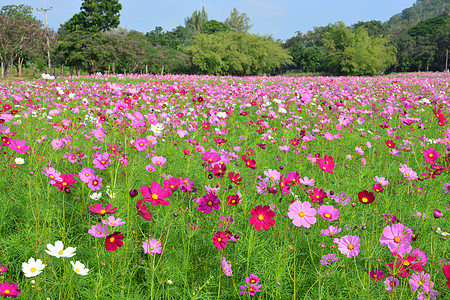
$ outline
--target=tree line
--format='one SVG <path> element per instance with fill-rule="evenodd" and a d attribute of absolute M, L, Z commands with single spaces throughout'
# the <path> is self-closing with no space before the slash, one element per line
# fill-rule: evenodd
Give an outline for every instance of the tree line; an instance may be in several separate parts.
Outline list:
<path fill-rule="evenodd" d="M 71 74 L 120 73 L 173 73 L 247 76 L 248 75 L 278 74 L 286 71 L 342 75 L 374 75 L 388 72 L 433 70 L 442 72 L 445 67 L 445 56 L 449 43 L 450 16 L 445 13 L 410 26 L 397 26 L 377 21 L 361 22 L 348 26 L 341 22 L 320 27 L 306 33 L 299 32 L 284 43 L 275 40 L 270 36 L 262 36 L 248 33 L 251 27 L 250 17 L 234 8 L 225 21 L 210 20 L 205 9 L 195 11 L 184 20 L 184 26 L 178 26 L 170 31 L 164 31 L 160 26 L 146 33 L 120 28 L 119 19 L 122 7 L 118 0 L 83 0 L 79 11 L 56 30 L 45 30 L 43 24 L 32 16 L 32 7 L 24 5 L 4 5 L 0 11 L 0 56 L 2 77 L 8 78 L 12 67 L 16 67 L 18 76 L 22 76 L 24 66 L 32 69 L 37 74 L 45 69 L 49 59 L 62 73 L 67 69 Z M 51 42 L 49 52 L 45 40 L 48 35 Z"/>

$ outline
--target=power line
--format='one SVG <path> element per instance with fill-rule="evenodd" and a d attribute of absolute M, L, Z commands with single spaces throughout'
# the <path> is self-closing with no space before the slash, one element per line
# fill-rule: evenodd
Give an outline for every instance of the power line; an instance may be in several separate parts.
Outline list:
<path fill-rule="evenodd" d="M 51 75 L 51 66 L 50 47 L 50 43 L 48 27 L 47 15 L 47 11 L 53 10 L 51 6 L 50 8 L 46 8 L 36 9 L 38 12 L 43 11 L 45 15 L 45 26 L 46 32 L 47 46 L 48 64 L 48 74 Z"/>

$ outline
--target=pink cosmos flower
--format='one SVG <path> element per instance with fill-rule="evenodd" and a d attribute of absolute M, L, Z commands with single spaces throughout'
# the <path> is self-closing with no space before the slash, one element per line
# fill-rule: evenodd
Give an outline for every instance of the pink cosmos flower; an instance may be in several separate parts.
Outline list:
<path fill-rule="evenodd" d="M 89 182 L 89 177 L 94 176 L 94 171 L 92 169 L 87 167 L 88 168 L 83 168 L 78 174 L 81 181 L 87 183 Z"/>
<path fill-rule="evenodd" d="M 142 246 L 146 254 L 151 254 L 151 256 L 158 253 L 159 254 L 161 253 L 162 249 L 161 244 L 157 239 L 153 238 L 153 239 L 142 242 Z"/>
<path fill-rule="evenodd" d="M 112 204 L 107 204 L 104 209 L 101 204 L 102 203 L 95 203 L 94 206 L 95 207 L 89 206 L 90 211 L 95 214 L 99 214 L 103 216 L 103 215 L 108 214 L 113 214 L 117 213 L 117 207 L 112 208 Z"/>
<path fill-rule="evenodd" d="M 301 184 L 307 186 L 314 186 L 315 182 L 315 180 L 314 179 L 310 179 L 307 177 L 301 178 L 300 176 L 299 180 L 299 184 Z"/>
<path fill-rule="evenodd" d="M 149 143 L 147 139 L 145 138 L 137 138 L 134 144 L 135 147 L 137 151 L 146 151 Z"/>
<path fill-rule="evenodd" d="M 411 288 L 413 291 L 429 293 L 433 286 L 433 282 L 431 280 L 431 275 L 423 272 L 418 274 L 414 273 L 410 277 L 409 281 Z"/>
<path fill-rule="evenodd" d="M 170 178 L 163 181 L 164 188 L 167 188 L 171 190 L 173 194 L 178 188 L 180 184 L 180 179 L 176 178 Z"/>
<path fill-rule="evenodd" d="M 142 186 L 141 189 L 141 194 L 145 197 L 142 201 L 151 201 L 151 205 L 153 206 L 157 205 L 168 206 L 171 204 L 167 201 L 162 199 L 165 199 L 169 197 L 170 197 L 172 193 L 170 189 L 165 188 L 161 188 L 160 184 L 153 181 L 150 187 L 150 188 L 146 186 Z"/>
<path fill-rule="evenodd" d="M 311 203 L 306 201 L 302 202 L 297 200 L 289 206 L 288 217 L 293 220 L 294 226 L 298 227 L 303 226 L 309 229 L 311 225 L 316 223 L 316 218 L 315 216 L 317 212 L 315 208 L 311 208 Z"/>
<path fill-rule="evenodd" d="M 101 178 L 97 175 L 90 175 L 88 179 L 88 187 L 92 189 L 92 191 L 98 191 L 102 187 L 102 183 L 101 183 L 103 179 Z"/>
<path fill-rule="evenodd" d="M 53 150 L 59 150 L 64 144 L 64 142 L 60 139 L 57 138 L 52 140 L 51 144 L 53 148 Z"/>
<path fill-rule="evenodd" d="M 233 273 L 231 269 L 232 265 L 229 261 L 227 261 L 225 257 L 221 260 L 221 266 L 222 270 L 226 276 L 232 276 L 232 272 Z"/>
<path fill-rule="evenodd" d="M 100 224 L 96 224 L 98 225 L 92 225 L 91 227 L 88 231 L 88 233 L 95 237 L 99 238 L 106 237 L 109 233 L 107 226 L 103 226 Z"/>
<path fill-rule="evenodd" d="M 358 255 L 360 251 L 359 246 L 360 248 L 360 240 L 359 236 L 347 235 L 340 239 L 336 238 L 334 239 L 334 243 L 336 243 L 340 252 L 345 255 L 349 258 L 358 256 Z"/>
<path fill-rule="evenodd" d="M 339 216 L 339 209 L 335 208 L 331 205 L 321 205 L 319 209 L 318 210 L 318 214 L 324 219 L 331 221 L 337 220 Z"/>
<path fill-rule="evenodd" d="M 11 284 L 8 282 L 4 282 L 6 283 L 0 283 L 0 296 L 2 296 L 6 298 L 8 296 L 13 298 L 17 298 L 18 294 L 22 291 L 19 289 L 17 284 Z"/>
<path fill-rule="evenodd" d="M 264 171 L 264 175 L 271 179 L 273 181 L 279 181 L 280 179 L 281 173 L 276 170 L 269 169 L 266 171 Z"/>
<path fill-rule="evenodd" d="M 410 252 L 412 249 L 411 243 L 412 231 L 401 223 L 393 224 L 391 226 L 386 226 L 380 239 L 380 245 L 387 245 L 390 251 L 396 253 L 403 255 Z"/>
<path fill-rule="evenodd" d="M 322 265 L 327 265 L 331 264 L 331 263 L 339 260 L 339 259 L 336 254 L 337 253 L 331 253 L 333 254 L 329 254 L 323 255 L 323 256 L 320 262 L 321 262 Z"/>
<path fill-rule="evenodd" d="M 100 154 L 96 156 L 97 157 L 93 160 L 94 168 L 97 168 L 102 170 L 109 166 L 110 165 L 109 158 L 107 152 L 104 152 L 104 153 L 100 155 Z"/>
<path fill-rule="evenodd" d="M 384 280 L 385 288 L 388 291 L 393 291 L 397 289 L 399 285 L 399 281 L 398 279 L 391 276 L 392 277 L 387 277 L 385 281 Z"/>
<path fill-rule="evenodd" d="M 108 219 L 108 221 L 102 219 L 101 221 L 103 224 L 108 225 L 112 227 L 116 227 L 125 224 L 125 223 L 121 218 L 117 218 L 117 219 L 113 216 L 109 216 Z"/>
<path fill-rule="evenodd" d="M 49 178 L 50 178 L 50 181 L 51 185 L 57 184 L 55 183 L 58 182 L 62 182 L 61 173 L 56 170 L 53 167 L 49 167 L 45 169 L 45 172 L 42 172 L 43 174 Z"/>
<path fill-rule="evenodd" d="M 382 186 L 387 186 L 389 183 L 390 182 L 383 177 L 380 177 L 376 176 L 372 179 Z"/>
<path fill-rule="evenodd" d="M 161 156 L 156 156 L 151 159 L 151 160 L 154 165 L 164 165 L 166 163 L 167 159 L 165 157 Z"/>
<path fill-rule="evenodd" d="M 321 229 L 321 230 L 320 234 L 323 235 L 328 236 L 332 236 L 336 235 L 341 232 L 342 229 L 336 226 L 330 226 L 326 229 Z"/>

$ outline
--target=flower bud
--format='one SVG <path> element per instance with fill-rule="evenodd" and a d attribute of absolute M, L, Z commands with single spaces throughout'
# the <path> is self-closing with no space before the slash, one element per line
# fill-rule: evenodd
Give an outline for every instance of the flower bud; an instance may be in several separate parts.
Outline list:
<path fill-rule="evenodd" d="M 433 215 L 435 218 L 439 218 L 443 217 L 443 213 L 439 210 L 438 209 L 434 209 L 433 211 Z"/>
<path fill-rule="evenodd" d="M 137 196 L 138 195 L 138 191 L 135 189 L 131 190 L 130 190 L 129 194 L 131 198 L 133 198 Z"/>

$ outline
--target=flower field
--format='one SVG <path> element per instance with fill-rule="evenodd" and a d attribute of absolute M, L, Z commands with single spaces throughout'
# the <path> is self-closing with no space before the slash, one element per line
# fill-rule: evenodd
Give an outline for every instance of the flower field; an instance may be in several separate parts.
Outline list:
<path fill-rule="evenodd" d="M 98 76 L 0 82 L 1 173 L 0 178 L 0 296 L 27 299 L 330 299 L 450 299 L 450 176 L 450 75 L 442 73 L 420 73 L 381 77 L 271 77 L 153 76 L 148 75 Z"/>

